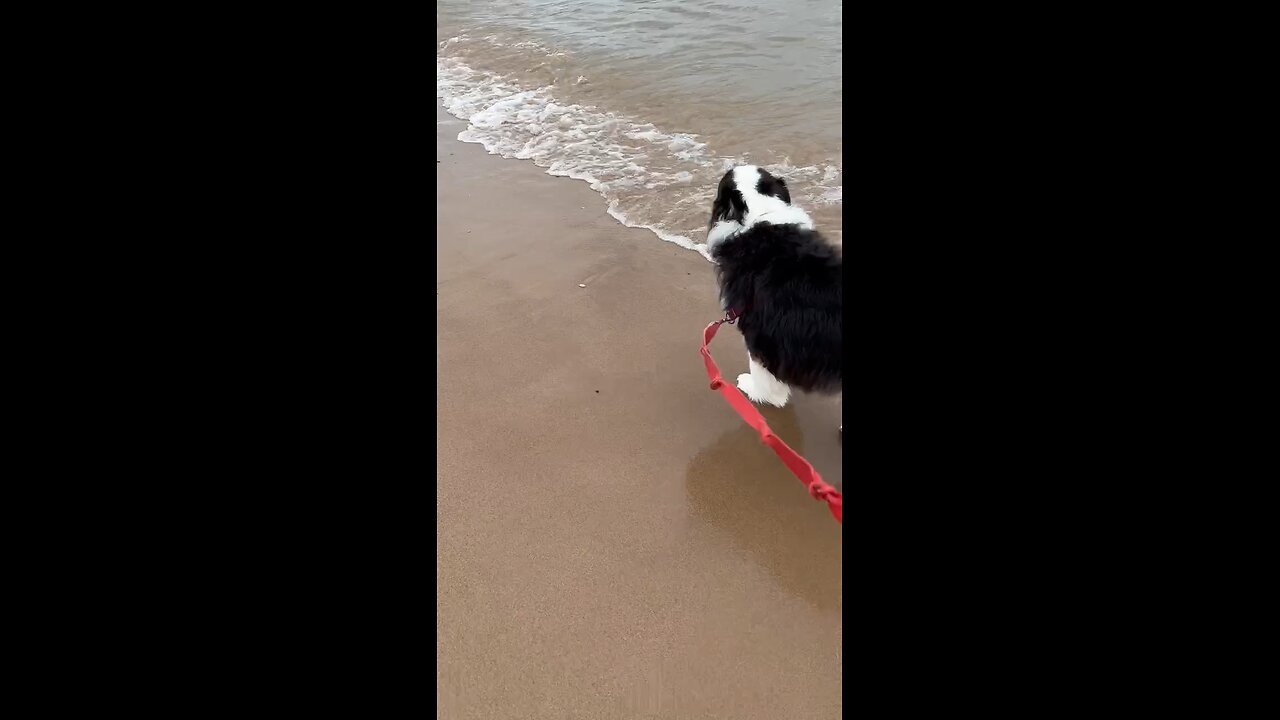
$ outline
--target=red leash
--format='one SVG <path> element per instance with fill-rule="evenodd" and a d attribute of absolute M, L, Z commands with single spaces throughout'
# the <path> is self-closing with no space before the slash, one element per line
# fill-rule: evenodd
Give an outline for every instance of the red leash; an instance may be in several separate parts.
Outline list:
<path fill-rule="evenodd" d="M 722 323 L 733 324 L 740 314 L 730 309 L 725 318 L 708 325 L 704 331 L 704 340 L 700 351 L 706 367 L 711 389 L 719 391 L 732 408 L 760 435 L 763 443 L 769 446 L 798 479 L 804 484 L 815 499 L 826 501 L 833 516 L 842 524 L 842 494 L 833 487 L 824 482 L 813 466 L 773 433 L 762 416 L 753 405 L 735 386 L 725 383 L 707 347 Z"/>

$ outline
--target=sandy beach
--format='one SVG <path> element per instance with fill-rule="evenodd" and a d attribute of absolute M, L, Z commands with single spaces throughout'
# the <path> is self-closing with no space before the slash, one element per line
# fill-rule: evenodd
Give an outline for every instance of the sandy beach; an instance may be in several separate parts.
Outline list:
<path fill-rule="evenodd" d="M 644 230 L 626 228 L 606 214 L 604 200 L 581 181 L 550 177 L 532 163 L 489 156 L 481 146 L 455 140 L 466 124 L 437 107 L 437 717 L 453 720 L 523 718 L 714 718 L 793 720 L 839 717 L 841 709 L 842 529 L 715 393 L 709 390 L 698 352 L 702 328 L 720 315 L 711 263 Z M 843 491 L 839 400 L 800 395 L 788 408 L 762 410 L 776 432 Z M 711 348 L 727 379 L 747 370 L 745 352 L 736 329 L 725 327 Z M 850 497 L 850 522 L 857 522 L 856 498 Z"/>

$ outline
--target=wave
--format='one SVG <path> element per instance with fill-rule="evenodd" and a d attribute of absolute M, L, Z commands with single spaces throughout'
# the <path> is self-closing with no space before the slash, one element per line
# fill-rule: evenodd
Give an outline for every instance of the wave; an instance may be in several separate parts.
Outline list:
<path fill-rule="evenodd" d="M 437 63 L 436 93 L 447 112 L 469 123 L 457 139 L 482 145 L 490 154 L 531 161 L 551 175 L 582 180 L 607 200 L 609 214 L 626 226 L 650 230 L 661 239 L 708 256 L 705 244 L 706 216 L 721 174 L 734 165 L 751 161 L 744 155 L 721 155 L 697 134 L 667 131 L 656 124 L 590 104 L 567 101 L 555 83 L 530 86 L 526 79 L 477 67 L 446 51 L 469 40 L 464 34 L 441 42 Z M 771 164 L 761 163 L 770 171 L 787 178 L 799 202 L 808 205 L 832 205 L 841 203 L 840 169 L 830 164 L 795 167 L 785 157 Z M 553 57 L 566 54 L 531 41 L 503 44 L 497 36 L 479 37 L 481 42 L 534 56 Z M 590 83 L 585 76 L 569 73 L 568 84 Z"/>

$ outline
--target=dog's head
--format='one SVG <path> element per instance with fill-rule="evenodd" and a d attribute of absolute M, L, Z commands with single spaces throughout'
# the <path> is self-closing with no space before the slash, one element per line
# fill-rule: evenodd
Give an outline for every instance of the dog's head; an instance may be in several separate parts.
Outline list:
<path fill-rule="evenodd" d="M 765 221 L 774 224 L 799 224 L 811 230 L 813 222 L 804 211 L 791 205 L 791 197 L 786 181 L 754 165 L 743 165 L 731 169 L 722 177 L 717 190 L 708 227 L 708 244 L 712 245 L 735 233 L 749 228 L 757 222 Z"/>

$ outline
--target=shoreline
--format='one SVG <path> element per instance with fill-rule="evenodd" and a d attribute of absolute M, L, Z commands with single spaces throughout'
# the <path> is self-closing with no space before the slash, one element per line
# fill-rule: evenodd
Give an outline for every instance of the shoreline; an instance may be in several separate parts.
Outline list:
<path fill-rule="evenodd" d="M 488 154 L 523 163 L 533 164 L 550 177 L 571 179 L 584 183 L 596 193 L 606 200 L 605 212 L 612 217 L 621 225 L 627 228 L 647 230 L 659 239 L 700 255 L 708 262 L 713 262 L 705 242 L 700 243 L 685 235 L 673 233 L 651 224 L 632 222 L 625 214 L 611 205 L 601 192 L 594 187 L 595 179 L 588 176 L 577 175 L 572 173 L 552 174 L 548 168 L 538 165 L 531 160 L 525 160 L 504 156 L 499 152 L 494 152 L 484 141 L 477 139 L 462 140 L 455 138 L 458 142 L 479 145 Z M 437 107 L 437 115 L 441 113 L 462 123 L 461 127 L 465 128 L 467 123 L 441 107 Z M 437 104 L 440 104 L 441 98 L 437 97 Z"/>
<path fill-rule="evenodd" d="M 831 717 L 841 710 L 842 530 L 716 393 L 709 390 L 698 351 L 703 327 L 720 316 L 712 267 L 705 258 L 643 229 L 625 227 L 607 213 L 606 201 L 582 181 L 550 176 L 531 162 L 507 159 L 455 138 L 467 124 L 444 111 L 437 98 L 437 683 L 437 716 L 450 718 L 675 717 L 794 718 Z M 799 395 L 786 409 L 762 408 L 770 425 L 832 484 L 841 487 L 840 399 Z M 722 331 L 712 350 L 727 379 L 747 370 L 738 333 Z"/>

